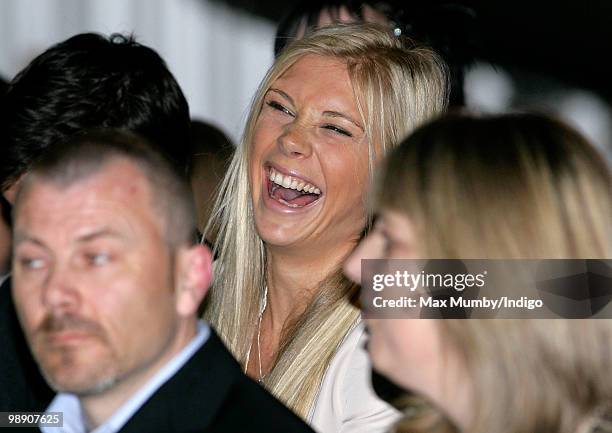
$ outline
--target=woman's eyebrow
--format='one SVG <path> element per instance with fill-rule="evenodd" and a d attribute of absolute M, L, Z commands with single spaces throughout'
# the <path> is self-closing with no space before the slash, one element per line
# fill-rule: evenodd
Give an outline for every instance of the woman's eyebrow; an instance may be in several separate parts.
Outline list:
<path fill-rule="evenodd" d="M 356 126 L 363 131 L 364 130 L 362 126 L 356 121 L 352 118 L 346 114 L 340 112 L 332 111 L 324 111 L 323 114 L 325 116 L 334 117 L 338 117 L 343 118 L 354 124 Z"/>
<path fill-rule="evenodd" d="M 287 100 L 293 105 L 295 105 L 293 99 L 285 92 L 277 88 L 271 88 L 267 91 L 269 92 L 273 92 L 277 93 L 281 96 Z"/>

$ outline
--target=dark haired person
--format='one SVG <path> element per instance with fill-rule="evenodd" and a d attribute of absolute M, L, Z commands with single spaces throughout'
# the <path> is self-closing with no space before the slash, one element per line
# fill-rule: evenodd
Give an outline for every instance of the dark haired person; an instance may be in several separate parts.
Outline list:
<path fill-rule="evenodd" d="M 191 190 L 186 180 L 142 139 L 131 134 L 107 131 L 81 136 L 55 148 L 37 162 L 20 188 L 14 210 L 14 237 L 13 292 L 18 314 L 29 344 L 46 379 L 58 393 L 47 411 L 64 413 L 64 432 L 149 433 L 230 432 L 312 432 L 301 420 L 245 375 L 211 328 L 198 318 L 198 308 L 211 282 L 212 256 L 208 248 L 196 242 L 196 214 Z M 41 427 L 44 433 L 57 431 L 54 427 Z"/>
<path fill-rule="evenodd" d="M 336 23 L 370 22 L 387 26 L 394 34 L 407 36 L 434 49 L 441 55 L 449 67 L 450 83 L 449 107 L 465 105 L 464 88 L 464 74 L 478 53 L 477 37 L 475 32 L 476 14 L 474 9 L 458 2 L 442 0 L 429 1 L 421 0 L 401 1 L 387 0 L 383 1 L 361 0 L 301 0 L 286 14 L 277 27 L 274 50 L 276 56 L 295 39 L 300 39 L 308 32 L 316 28 Z"/>
<path fill-rule="evenodd" d="M 9 261 L 10 257 L 10 210 L 10 206 L 0 194 L 0 210 L 1 214 L 0 219 L 0 286 L 8 274 L 10 265 Z M 0 77 L 0 101 L 1 101 L 8 85 L 2 77 Z"/>
<path fill-rule="evenodd" d="M 391 27 L 395 25 L 394 18 L 396 14 L 395 5 L 387 1 L 380 2 L 364 0 L 353 1 L 349 0 L 315 0 L 313 1 L 299 1 L 286 13 L 277 26 L 274 47 L 274 53 L 276 58 L 284 48 L 294 40 L 303 38 L 307 32 L 316 28 L 336 23 L 365 22 L 375 23 Z"/>
<path fill-rule="evenodd" d="M 181 89 L 164 62 L 155 51 L 136 42 L 131 38 L 116 34 L 109 37 L 88 33 L 77 35 L 52 47 L 37 57 L 12 80 L 4 99 L 0 126 L 4 139 L 0 151 L 0 185 L 9 199 L 16 184 L 35 159 L 51 145 L 87 128 L 110 127 L 135 131 L 151 140 L 165 156 L 185 171 L 189 160 L 189 109 Z"/>
<path fill-rule="evenodd" d="M 198 229 L 202 233 L 211 215 L 213 202 L 212 198 L 215 194 L 229 166 L 235 148 L 233 144 L 223 131 L 211 124 L 200 120 L 193 120 L 191 124 L 191 146 L 193 153 L 190 163 L 189 173 L 198 217 Z M 210 239 L 205 240 L 211 247 L 215 239 L 214 235 L 209 234 Z"/>
<path fill-rule="evenodd" d="M 1 213 L 0 220 L 0 286 L 7 277 L 10 269 L 10 239 L 11 235 L 10 228 L 10 204 L 0 195 L 0 209 Z"/>
<path fill-rule="evenodd" d="M 89 33 L 74 36 L 51 47 L 37 57 L 12 80 L 0 105 L 0 183 L 2 194 L 9 202 L 13 201 L 21 180 L 35 161 L 49 151 L 59 142 L 90 128 L 116 128 L 136 132 L 147 138 L 181 172 L 186 174 L 190 156 L 189 139 L 190 118 L 187 102 L 178 84 L 162 59 L 154 50 L 137 42 L 131 38 L 119 35 L 105 36 Z M 44 408 L 53 395 L 38 372 L 26 345 L 17 321 L 10 294 L 9 279 L 0 288 L 0 400 L 0 411 L 37 410 Z"/>

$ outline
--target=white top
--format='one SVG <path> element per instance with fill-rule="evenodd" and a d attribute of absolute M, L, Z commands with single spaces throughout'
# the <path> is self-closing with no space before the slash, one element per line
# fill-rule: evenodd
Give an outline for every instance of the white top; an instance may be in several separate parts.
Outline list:
<path fill-rule="evenodd" d="M 90 433 L 117 433 L 140 408 L 160 387 L 180 370 L 208 339 L 210 335 L 210 327 L 202 321 L 198 321 L 198 331 L 196 337 L 166 364 L 137 392 L 127 401 L 108 419 Z M 78 397 L 73 394 L 59 393 L 52 401 L 46 412 L 63 412 L 63 427 L 39 427 L 43 433 L 84 433 L 88 431 L 82 412 Z"/>
<path fill-rule="evenodd" d="M 367 338 L 363 324 L 361 322 L 349 332 L 332 359 L 324 378 L 313 408 L 309 414 L 308 421 L 315 430 L 320 433 L 380 433 L 389 431 L 391 426 L 400 418 L 401 413 L 385 402 L 377 397 L 372 387 L 371 380 L 371 368 L 369 358 L 364 346 Z"/>

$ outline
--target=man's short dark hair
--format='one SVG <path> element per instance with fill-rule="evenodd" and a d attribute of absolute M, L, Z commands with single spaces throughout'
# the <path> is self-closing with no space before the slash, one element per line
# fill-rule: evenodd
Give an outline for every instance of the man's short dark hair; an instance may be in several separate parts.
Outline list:
<path fill-rule="evenodd" d="M 190 122 L 188 104 L 178 84 L 162 59 L 154 50 L 138 43 L 133 38 L 115 34 L 108 37 L 91 33 L 77 35 L 53 46 L 37 57 L 10 83 L 0 109 L 0 187 L 5 190 L 30 168 L 37 158 L 44 154 L 46 149 L 80 131 L 92 128 L 117 128 L 136 132 L 147 138 L 163 154 L 185 173 L 191 153 L 189 146 L 189 128 Z"/>
<path fill-rule="evenodd" d="M 24 179 L 18 192 L 14 212 L 16 216 L 19 212 L 20 204 L 34 183 L 41 182 L 63 188 L 67 188 L 81 181 L 86 180 L 98 174 L 110 163 L 123 160 L 133 163 L 142 173 L 147 180 L 153 202 L 151 206 L 159 215 L 169 245 L 174 246 L 185 243 L 192 244 L 197 241 L 195 208 L 191 190 L 184 176 L 143 137 L 121 130 L 106 129 L 89 131 L 74 136 L 67 141 L 54 146 L 33 164 L 29 173 Z"/>

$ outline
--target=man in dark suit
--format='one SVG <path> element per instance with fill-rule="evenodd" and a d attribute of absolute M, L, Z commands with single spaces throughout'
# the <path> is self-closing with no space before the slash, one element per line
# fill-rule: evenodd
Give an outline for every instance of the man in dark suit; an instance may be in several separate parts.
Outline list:
<path fill-rule="evenodd" d="M 186 171 L 191 153 L 189 145 L 190 121 L 187 102 L 178 84 L 159 55 L 149 48 L 121 35 L 104 36 L 93 34 L 79 34 L 51 47 L 37 57 L 14 78 L 0 99 L 0 187 L 3 199 L 4 212 L 13 200 L 21 180 L 35 160 L 53 148 L 55 144 L 89 128 L 102 127 L 118 128 L 137 132 L 145 137 L 182 172 Z M 0 288 L 0 403 L 0 411 L 38 411 L 45 408 L 54 394 L 40 375 L 25 342 L 14 311 L 9 278 Z M 11 236 L 0 236 L 0 251 L 9 241 Z"/>
<path fill-rule="evenodd" d="M 209 326 L 196 316 L 211 280 L 212 262 L 210 250 L 196 242 L 196 217 L 192 194 L 183 176 L 142 138 L 125 132 L 107 131 L 81 135 L 48 151 L 33 167 L 19 189 L 14 208 L 13 296 L 20 321 L 35 358 L 48 382 L 58 392 L 47 411 L 63 413 L 64 432 L 102 431 L 107 432 L 312 432 L 308 427 L 295 415 L 242 373 L 239 367 Z M 44 433 L 58 431 L 52 427 L 41 427 Z"/>

